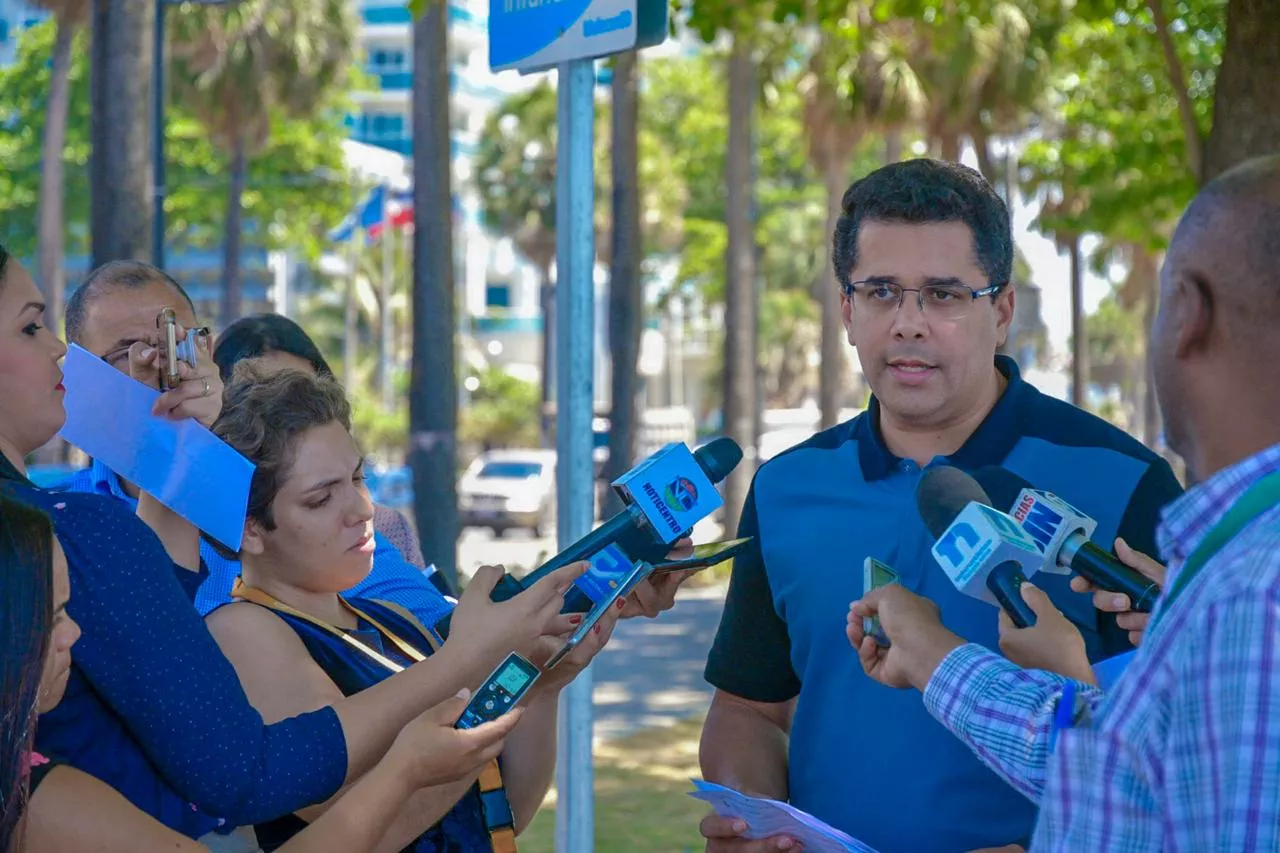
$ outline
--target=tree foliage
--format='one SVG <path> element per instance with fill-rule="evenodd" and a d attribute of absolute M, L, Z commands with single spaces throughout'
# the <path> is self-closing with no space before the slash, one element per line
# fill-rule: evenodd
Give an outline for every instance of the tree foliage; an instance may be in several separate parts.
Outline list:
<path fill-rule="evenodd" d="M 324 234 L 350 210 L 353 193 L 345 180 L 341 142 L 345 136 L 338 102 L 314 116 L 299 119 L 272 112 L 270 142 L 250 166 L 244 202 L 245 216 L 254 226 L 253 241 L 270 249 L 292 249 L 315 259 L 325 247 Z M 0 174 L 0 236 L 20 258 L 34 256 L 44 112 L 41 107 L 47 97 L 54 29 L 50 21 L 23 32 L 15 64 L 0 70 L 0 157 L 6 165 Z M 167 112 L 169 193 L 166 201 L 167 229 L 172 250 L 207 249 L 220 245 L 226 204 L 227 158 L 213 146 L 204 127 L 179 103 L 171 103 Z M 89 248 L 89 186 L 87 168 L 90 149 L 87 33 L 77 39 L 71 70 L 71 97 L 65 151 L 65 220 L 66 250 L 69 255 L 86 254 Z"/>

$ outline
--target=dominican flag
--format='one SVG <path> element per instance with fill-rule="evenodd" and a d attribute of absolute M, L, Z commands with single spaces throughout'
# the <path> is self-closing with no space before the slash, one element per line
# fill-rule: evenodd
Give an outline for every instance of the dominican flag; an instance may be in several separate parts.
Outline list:
<path fill-rule="evenodd" d="M 385 215 L 384 220 L 367 228 L 368 238 L 372 240 L 379 238 L 388 223 L 392 229 L 403 228 L 414 223 L 413 193 L 411 189 L 392 191 L 387 194 Z"/>
<path fill-rule="evenodd" d="M 357 229 L 365 230 L 371 238 L 375 230 L 380 231 L 386 216 L 387 198 L 387 187 L 378 185 L 358 204 L 355 211 L 347 216 L 338 226 L 329 232 L 329 239 L 334 242 L 345 242 L 351 239 Z"/>

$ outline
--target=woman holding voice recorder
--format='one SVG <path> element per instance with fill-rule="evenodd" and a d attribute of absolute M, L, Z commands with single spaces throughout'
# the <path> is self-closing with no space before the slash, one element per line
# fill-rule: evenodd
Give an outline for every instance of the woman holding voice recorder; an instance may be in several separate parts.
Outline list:
<path fill-rule="evenodd" d="M 232 592 L 234 601 L 207 616 L 211 631 L 236 670 L 251 701 L 269 722 L 319 710 L 374 686 L 416 661 L 428 659 L 441 648 L 440 636 L 401 607 L 386 601 L 344 598 L 339 593 L 356 585 L 370 570 L 373 550 L 373 509 L 362 471 L 362 458 L 350 433 L 350 407 L 340 386 L 331 378 L 291 369 L 275 370 L 246 361 L 237 367 L 214 432 L 256 465 L 240 554 L 241 578 Z M 514 838 L 533 817 L 554 776 L 557 695 L 606 643 L 623 605 L 621 601 L 595 625 L 592 635 L 555 667 L 539 675 L 527 697 L 522 720 L 507 739 L 502 757 L 452 783 L 418 791 L 388 824 L 381 851 L 514 850 Z M 326 803 L 255 827 L 263 850 L 272 851 L 326 812 Z M 474 603 L 463 597 L 449 639 L 465 648 L 483 645 L 469 617 Z M 522 656 L 540 665 L 564 644 L 560 637 L 543 637 L 517 648 Z M 568 634 L 584 617 L 576 614 L 554 617 L 552 634 Z"/>

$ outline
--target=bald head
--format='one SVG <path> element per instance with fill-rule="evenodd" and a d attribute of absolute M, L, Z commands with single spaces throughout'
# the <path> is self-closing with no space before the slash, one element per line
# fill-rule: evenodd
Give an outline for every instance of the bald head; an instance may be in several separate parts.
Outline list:
<path fill-rule="evenodd" d="M 99 298 L 114 290 L 129 290 L 136 291 L 153 286 L 167 288 L 194 313 L 194 304 L 184 289 L 176 280 L 159 268 L 141 261 L 121 260 L 106 263 L 91 272 L 84 282 L 71 295 L 67 303 L 65 315 L 66 335 L 69 342 L 84 344 L 86 325 L 90 308 Z"/>
<path fill-rule="evenodd" d="M 1274 336 L 1275 322 L 1280 319 L 1280 155 L 1252 159 L 1219 176 L 1204 187 L 1186 211 L 1174 235 L 1167 261 L 1173 271 L 1210 285 L 1215 300 L 1233 320 L 1246 319 L 1253 325 L 1264 325 Z"/>

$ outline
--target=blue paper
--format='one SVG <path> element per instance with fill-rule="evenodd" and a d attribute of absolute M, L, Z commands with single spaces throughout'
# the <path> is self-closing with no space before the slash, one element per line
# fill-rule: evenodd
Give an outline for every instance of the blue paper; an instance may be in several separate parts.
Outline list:
<path fill-rule="evenodd" d="M 235 551 L 240 548 L 254 465 L 200 424 L 191 420 L 173 421 L 150 414 L 160 393 L 124 374 L 73 343 L 63 364 L 67 420 L 59 435 L 125 479 L 138 486 L 212 538 Z"/>

